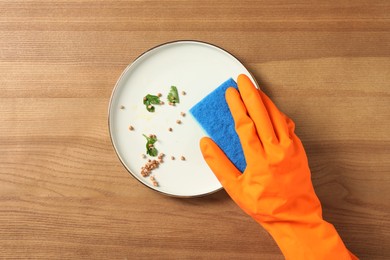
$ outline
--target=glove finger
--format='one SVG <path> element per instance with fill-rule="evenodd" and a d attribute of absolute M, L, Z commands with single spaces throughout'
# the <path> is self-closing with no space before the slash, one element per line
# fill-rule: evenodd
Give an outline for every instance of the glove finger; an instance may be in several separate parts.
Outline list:
<path fill-rule="evenodd" d="M 291 121 L 288 117 L 281 112 L 279 110 L 276 106 L 272 101 L 263 91 L 259 90 L 260 95 L 266 108 L 268 112 L 277 137 L 280 143 L 284 142 L 289 140 L 289 131 L 287 119 Z"/>
<path fill-rule="evenodd" d="M 295 129 L 295 125 L 294 121 L 285 115 L 285 118 L 287 126 L 289 131 L 290 137 L 294 135 Z"/>
<path fill-rule="evenodd" d="M 264 150 L 257 134 L 256 128 L 251 118 L 248 116 L 246 108 L 237 90 L 233 88 L 228 88 L 225 95 L 227 103 L 235 123 L 235 128 L 240 140 L 241 144 L 247 164 L 248 165 L 258 164 L 258 154 L 264 152 Z"/>
<path fill-rule="evenodd" d="M 270 119 L 268 111 L 261 98 L 260 94 L 258 90 L 247 76 L 243 74 L 238 76 L 237 84 L 240 94 L 250 117 L 253 121 L 256 127 L 258 134 L 263 145 L 266 150 L 266 145 L 277 143 L 277 138 L 274 131 L 274 128 Z"/>
<path fill-rule="evenodd" d="M 203 156 L 206 162 L 217 178 L 225 189 L 230 194 L 232 189 L 237 185 L 237 178 L 242 174 L 233 164 L 227 157 L 224 153 L 217 145 L 214 141 L 207 137 L 203 137 L 200 141 L 200 148 Z"/>

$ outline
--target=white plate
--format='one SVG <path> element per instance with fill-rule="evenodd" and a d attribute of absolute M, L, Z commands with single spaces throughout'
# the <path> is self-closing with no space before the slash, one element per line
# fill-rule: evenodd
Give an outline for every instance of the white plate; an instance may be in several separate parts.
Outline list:
<path fill-rule="evenodd" d="M 130 174 L 146 186 L 163 194 L 180 197 L 193 197 L 209 194 L 221 189 L 221 185 L 205 162 L 199 148 L 199 139 L 206 135 L 201 128 L 189 114 L 188 110 L 199 101 L 231 76 L 234 80 L 241 72 L 250 76 L 249 71 L 233 56 L 224 50 L 207 43 L 195 41 L 177 41 L 160 45 L 145 52 L 126 68 L 120 77 L 113 91 L 109 108 L 109 129 L 113 145 L 120 160 Z M 146 140 L 142 134 L 156 134 L 158 141 L 155 145 L 159 152 L 166 154 L 164 161 L 152 174 L 159 183 L 159 187 L 154 187 L 149 177 L 142 177 L 140 168 L 147 162 L 141 155 L 146 153 Z M 143 97 L 148 94 L 156 95 L 158 93 L 164 94 L 161 98 L 165 105 L 155 106 L 155 113 L 148 112 L 143 104 Z M 168 105 L 167 96 L 172 85 L 177 86 L 180 97 L 180 103 L 175 106 Z M 180 112 L 185 112 L 187 116 L 181 117 Z M 134 127 L 134 131 L 129 131 L 130 124 Z M 181 155 L 185 157 L 185 161 L 180 160 Z M 182 121 L 180 125 L 176 123 L 178 119 Z M 186 95 L 181 95 L 182 91 L 186 91 Z M 171 156 L 175 156 L 176 160 L 171 160 Z M 173 128 L 172 132 L 168 131 L 169 127 Z"/>

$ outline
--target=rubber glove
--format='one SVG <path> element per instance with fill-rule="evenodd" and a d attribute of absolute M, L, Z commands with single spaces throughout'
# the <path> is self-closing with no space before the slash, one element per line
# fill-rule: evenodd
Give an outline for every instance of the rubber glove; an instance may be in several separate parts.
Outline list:
<path fill-rule="evenodd" d="M 286 259 L 358 259 L 348 251 L 334 227 L 322 218 L 322 211 L 320 202 L 314 191 L 307 159 L 302 143 L 294 132 L 294 122 L 281 112 L 263 92 L 257 89 L 246 75 L 240 75 L 237 80 L 239 92 L 233 88 L 227 89 L 225 96 L 234 120 L 236 131 L 240 139 L 247 165 L 243 174 L 234 166 L 219 147 L 208 137 L 202 138 L 200 142 L 201 151 L 207 163 L 231 198 L 248 214 L 265 228 L 275 240 Z"/>

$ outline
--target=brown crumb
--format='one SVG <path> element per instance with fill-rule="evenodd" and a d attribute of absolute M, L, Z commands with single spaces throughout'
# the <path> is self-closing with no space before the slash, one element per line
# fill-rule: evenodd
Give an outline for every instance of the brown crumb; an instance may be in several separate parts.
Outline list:
<path fill-rule="evenodd" d="M 156 160 L 148 160 L 148 162 L 142 167 L 141 168 L 141 175 L 144 177 L 146 177 L 150 175 L 153 170 L 159 167 L 160 162 Z"/>
<path fill-rule="evenodd" d="M 135 130 L 134 129 L 134 128 L 131 124 L 129 127 L 130 132 L 131 131 Z"/>
<path fill-rule="evenodd" d="M 174 130 L 172 128 L 168 128 L 168 131 L 172 132 Z"/>
<path fill-rule="evenodd" d="M 182 155 L 180 159 L 183 161 L 185 161 L 187 159 L 183 156 Z"/>
<path fill-rule="evenodd" d="M 181 92 L 182 95 L 186 95 L 186 92 L 184 91 Z"/>
<path fill-rule="evenodd" d="M 177 120 L 176 122 L 177 124 L 181 124 L 182 123 L 181 120 Z"/>
<path fill-rule="evenodd" d="M 181 116 L 185 117 L 186 115 L 186 113 L 184 112 L 179 113 L 181 114 Z"/>
<path fill-rule="evenodd" d="M 162 94 L 160 93 L 157 94 L 158 97 L 162 97 Z"/>
<path fill-rule="evenodd" d="M 122 105 L 121 104 L 120 109 L 125 109 L 125 107 L 126 106 Z"/>
<path fill-rule="evenodd" d="M 175 157 L 173 156 L 171 156 L 171 160 L 175 160 Z"/>

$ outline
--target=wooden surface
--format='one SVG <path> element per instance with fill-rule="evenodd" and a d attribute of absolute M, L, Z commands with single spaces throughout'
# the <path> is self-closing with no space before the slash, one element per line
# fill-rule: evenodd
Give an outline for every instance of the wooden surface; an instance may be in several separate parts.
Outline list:
<path fill-rule="evenodd" d="M 199 199 L 176 199 L 163 196 L 145 188 L 129 175 L 119 162 L 110 142 L 107 126 L 107 109 L 112 88 L 124 68 L 142 52 L 160 43 L 180 39 L 202 40 L 221 46 L 236 55 L 256 77 L 264 90 L 286 114 L 295 120 L 298 134 L 305 145 L 312 171 L 313 182 L 324 209 L 324 217 L 335 225 L 349 249 L 363 259 L 390 259 L 390 1 L 348 0 L 326 1 L 171 1 L 1 0 L 0 8 L 0 258 L 81 259 L 284 259 L 278 248 L 269 235 L 234 204 L 224 191 Z"/>

